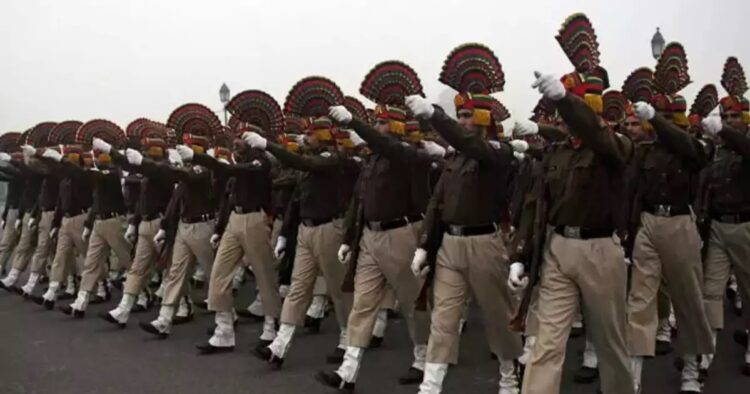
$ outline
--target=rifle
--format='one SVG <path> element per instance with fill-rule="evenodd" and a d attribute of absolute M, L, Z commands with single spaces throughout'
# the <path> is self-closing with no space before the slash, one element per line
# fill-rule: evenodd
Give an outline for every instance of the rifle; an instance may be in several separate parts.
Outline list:
<path fill-rule="evenodd" d="M 428 236 L 428 243 L 424 246 L 427 252 L 426 263 L 430 268 L 415 303 L 415 309 L 419 311 L 426 311 L 428 306 L 429 290 L 432 285 L 436 268 L 437 256 L 443 240 L 445 229 L 442 219 L 442 204 L 443 184 L 444 180 L 442 174 L 435 187 L 433 195 L 427 208 L 427 216 L 432 218 L 432 220 L 425 220 L 425 224 L 428 228 L 422 229 Z"/>
<path fill-rule="evenodd" d="M 354 224 L 354 236 L 351 245 L 351 251 L 346 275 L 342 284 L 341 290 L 346 293 L 352 293 L 354 292 L 357 263 L 360 250 L 360 242 L 364 228 L 365 223 L 364 218 L 364 205 L 358 202 L 355 197 L 356 204 Z"/>
<path fill-rule="evenodd" d="M 434 279 L 434 275 L 436 268 L 437 255 L 442 243 L 445 229 L 440 220 L 440 213 L 439 209 L 436 214 L 435 224 L 429 229 L 426 230 L 430 232 L 428 240 L 429 238 L 430 241 L 426 248 L 427 253 L 426 262 L 430 269 L 423 284 L 418 297 L 415 303 L 415 309 L 419 311 L 427 311 L 429 295 L 428 293 Z"/>
<path fill-rule="evenodd" d="M 510 322 L 510 327 L 513 332 L 523 332 L 525 329 L 526 320 L 534 288 L 538 279 L 543 259 L 543 250 L 547 231 L 546 226 L 547 205 L 544 198 L 544 182 L 539 178 L 534 195 L 536 195 L 534 217 L 531 230 L 532 234 L 531 256 L 529 267 L 529 284 L 525 290 L 520 304 L 516 314 Z"/>

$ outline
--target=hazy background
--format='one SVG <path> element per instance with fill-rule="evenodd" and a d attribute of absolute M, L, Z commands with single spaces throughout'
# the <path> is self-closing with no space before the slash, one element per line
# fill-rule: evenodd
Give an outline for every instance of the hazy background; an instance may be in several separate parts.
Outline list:
<path fill-rule="evenodd" d="M 335 80 L 346 94 L 357 96 L 362 77 L 378 62 L 397 58 L 409 64 L 419 73 L 429 99 L 451 102 L 445 87 L 437 81 L 444 58 L 453 47 L 468 41 L 482 42 L 492 48 L 502 63 L 507 82 L 505 91 L 496 96 L 511 109 L 513 117 L 528 117 L 539 96 L 531 88 L 533 70 L 561 74 L 573 70 L 553 36 L 566 16 L 576 11 L 587 12 L 599 36 L 603 67 L 608 69 L 613 87 L 619 90 L 625 77 L 638 66 L 654 66 L 649 43 L 658 25 L 668 41 L 679 41 L 686 47 L 693 84 L 683 91 L 690 104 L 703 84 L 718 83 L 726 56 L 737 56 L 750 72 L 750 0 L 644 0 L 616 1 L 550 0 L 526 1 L 318 0 L 314 1 L 188 0 L 0 0 L 0 132 L 25 130 L 39 122 L 106 118 L 124 127 L 131 121 L 141 116 L 164 122 L 172 110 L 187 102 L 199 102 L 221 112 L 218 89 L 226 81 L 233 95 L 245 89 L 262 89 L 273 95 L 282 106 L 289 88 L 301 78 L 315 73 Z"/>

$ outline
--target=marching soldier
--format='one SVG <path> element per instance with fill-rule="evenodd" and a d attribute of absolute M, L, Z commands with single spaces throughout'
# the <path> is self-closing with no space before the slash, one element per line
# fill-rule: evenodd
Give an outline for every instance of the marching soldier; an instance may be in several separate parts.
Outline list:
<path fill-rule="evenodd" d="M 4 165 L 0 166 L 0 179 L 8 184 L 6 201 L 2 217 L 2 237 L 0 241 L 0 271 L 5 271 L 7 262 L 10 260 L 14 249 L 20 237 L 20 227 L 16 228 L 16 222 L 19 218 L 19 211 L 25 184 L 25 179 L 18 167 L 23 163 L 23 155 L 20 150 L 18 142 L 22 134 L 12 132 L 3 134 L 0 140 L 0 152 L 4 153 L 0 159 Z"/>
<path fill-rule="evenodd" d="M 172 263 L 163 278 L 165 285 L 158 318 L 151 322 L 140 322 L 140 327 L 145 331 L 163 338 L 170 334 L 172 324 L 182 323 L 192 318 L 192 313 L 175 319 L 176 307 L 182 302 L 190 303 L 187 293 L 188 280 L 197 263 L 202 266 L 205 272 L 210 272 L 215 254 L 210 242 L 215 223 L 216 201 L 212 188 L 211 172 L 205 167 L 192 164 L 192 156 L 196 153 L 202 154 L 206 152 L 214 135 L 221 132 L 219 120 L 209 109 L 197 104 L 188 104 L 177 109 L 170 118 L 182 112 L 187 113 L 178 120 L 167 122 L 176 126 L 176 130 L 186 145 L 179 145 L 175 148 L 186 166 L 181 168 L 166 165 L 144 158 L 140 162 L 139 169 L 146 177 L 158 181 L 177 184 L 170 203 L 175 205 L 174 216 L 179 220 L 173 242 Z M 159 229 L 153 240 L 163 248 L 168 239 L 167 233 L 174 219 L 165 216 Z"/>
<path fill-rule="evenodd" d="M 40 170 L 44 172 L 44 177 L 39 194 L 39 199 L 36 206 L 36 211 L 29 223 L 29 228 L 37 228 L 37 240 L 30 269 L 30 273 L 26 283 L 21 289 L 24 298 L 30 298 L 34 292 L 36 286 L 46 271 L 47 266 L 54 256 L 50 253 L 55 249 L 54 240 L 51 236 L 52 224 L 54 220 L 60 182 L 60 174 L 44 165 Z M 48 133 L 46 146 L 55 144 L 51 136 L 65 135 L 69 131 L 75 133 L 83 123 L 76 121 L 66 121 L 58 124 Z"/>
<path fill-rule="evenodd" d="M 59 171 L 62 177 L 59 188 L 59 197 L 52 225 L 51 236 L 57 235 L 58 239 L 51 270 L 49 287 L 43 296 L 32 296 L 33 301 L 49 310 L 54 307 L 62 280 L 75 272 L 75 251 L 80 256 L 85 256 L 87 252 L 87 242 L 82 237 L 87 214 L 92 204 L 93 186 L 91 180 L 82 172 L 78 170 L 82 167 L 88 170 L 92 165 L 92 158 L 81 150 L 80 145 L 76 145 L 75 134 L 77 130 L 65 129 L 60 131 L 64 135 L 51 135 L 49 140 L 62 143 L 60 151 L 53 148 L 46 148 L 40 158 L 54 171 Z"/>
<path fill-rule="evenodd" d="M 125 327 L 136 302 L 136 298 L 144 291 L 153 272 L 161 251 L 153 240 L 160 227 L 160 223 L 171 197 L 174 188 L 174 184 L 144 177 L 141 182 L 136 212 L 130 220 L 124 236 L 131 244 L 135 244 L 135 253 L 123 287 L 123 295 L 117 307 L 99 315 L 104 320 L 121 328 Z M 155 161 L 165 161 L 167 154 L 167 133 L 163 125 L 148 121 L 135 135 L 130 135 L 131 140 L 138 140 L 144 155 Z M 137 162 L 139 156 L 134 149 L 128 148 L 124 155 L 115 150 L 109 151 L 114 163 L 130 173 L 137 172 L 137 167 L 130 161 Z"/>
<path fill-rule="evenodd" d="M 490 135 L 495 133 L 492 112 L 493 100 L 489 94 L 503 90 L 505 81 L 501 65 L 492 51 L 480 44 L 466 44 L 455 49 L 447 59 L 439 80 L 460 92 L 454 100 L 458 122 L 448 117 L 442 109 L 417 96 L 407 97 L 407 105 L 418 119 L 426 120 L 457 152 L 448 162 L 427 210 L 425 226 L 411 266 L 415 275 L 424 276 L 429 270 L 434 270 L 432 322 L 423 381 L 420 386 L 420 394 L 435 394 L 441 392 L 448 365 L 457 363 L 458 354 L 459 326 L 466 298 L 471 294 L 479 306 L 490 350 L 500 358 L 499 393 L 504 394 L 519 393 L 519 380 L 515 360 L 523 353 L 520 336 L 510 331 L 513 303 L 506 281 L 508 253 L 501 233 L 500 222 L 507 217 L 507 180 L 514 160 L 513 149 L 507 142 L 489 142 Z M 438 248 L 436 262 L 433 269 L 426 265 L 428 249 Z"/>
<path fill-rule="evenodd" d="M 29 143 L 35 146 L 46 145 L 48 133 L 56 123 L 45 122 L 22 134 L 20 140 L 23 144 L 21 148 L 24 157 L 22 161 L 18 163 L 19 169 L 25 180 L 24 191 L 21 197 L 18 220 L 12 225 L 20 230 L 20 236 L 14 251 L 12 267 L 9 273 L 0 283 L 0 287 L 9 290 L 20 291 L 13 287 L 21 273 L 25 271 L 33 255 L 37 238 L 37 234 L 34 217 L 46 167 L 38 163 L 37 159 L 33 158 L 35 150 Z"/>
<path fill-rule="evenodd" d="M 750 186 L 747 162 L 750 158 L 750 139 L 747 134 L 750 123 L 750 104 L 744 95 L 748 88 L 744 71 L 735 57 L 730 57 L 725 64 L 721 83 L 729 95 L 720 100 L 721 118 L 711 117 L 704 119 L 702 124 L 704 133 L 717 141 L 718 146 L 708 172 L 706 212 L 711 220 L 705 264 L 704 298 L 711 328 L 718 331 L 724 327 L 723 302 L 724 290 L 730 275 L 730 268 L 734 269 L 743 302 L 743 328 L 734 333 L 735 339 L 745 350 L 745 357 L 742 369 L 743 374 L 750 376 L 750 349 L 747 338 L 750 327 L 750 254 Z M 710 355 L 707 362 L 714 358 Z M 686 359 L 685 368 L 689 367 Z"/>
<path fill-rule="evenodd" d="M 634 166 L 638 181 L 632 210 L 634 215 L 640 215 L 640 223 L 633 248 L 631 285 L 628 297 L 628 335 L 635 391 L 640 392 L 643 358 L 655 356 L 656 330 L 658 324 L 657 295 L 663 277 L 675 309 L 679 329 L 681 352 L 686 365 L 682 372 L 682 392 L 702 392 L 697 371 L 697 355 L 712 353 L 714 346 L 702 299 L 702 277 L 701 242 L 691 205 L 695 198 L 699 172 L 708 161 L 711 146 L 690 135 L 672 121 L 682 113 L 677 106 L 676 93 L 690 82 L 687 72 L 686 56 L 680 44 L 673 43 L 668 45 L 656 68 L 654 83 L 660 93 L 651 98 L 651 104 L 641 101 L 633 104 L 633 110 L 638 119 L 653 126 L 656 137 L 653 141 L 636 145 Z M 679 66 L 684 72 L 674 73 L 671 67 Z"/>
<path fill-rule="evenodd" d="M 360 93 L 377 103 L 373 115 L 374 127 L 367 123 L 366 112 L 354 115 L 344 106 L 333 107 L 329 113 L 336 121 L 352 129 L 367 143 L 370 154 L 361 173 L 358 189 L 351 211 L 355 213 L 347 224 L 346 236 L 339 250 L 339 261 L 354 264 L 354 304 L 348 320 L 348 343 L 343 361 L 335 372 L 319 372 L 315 377 L 325 385 L 352 390 L 354 386 L 365 349 L 378 347 L 384 338 L 388 307 L 397 299 L 406 322 L 413 346 L 413 362 L 405 374 L 399 378 L 399 384 L 414 384 L 420 382 L 424 373 L 429 318 L 424 311 L 416 311 L 415 305 L 423 282 L 410 273 L 409 261 L 416 248 L 418 234 L 429 197 L 429 172 L 434 157 L 409 143 L 408 137 L 417 135 L 418 130 L 407 130 L 406 95 L 423 94 L 421 82 L 413 69 L 400 61 L 387 61 L 374 66 L 361 84 Z M 354 247 L 358 247 L 358 256 L 352 256 Z M 390 302 L 386 301 L 389 293 L 394 296 Z"/>
<path fill-rule="evenodd" d="M 94 151 L 96 168 L 86 170 L 78 168 L 71 168 L 93 184 L 93 202 L 84 225 L 82 239 L 89 244 L 84 263 L 79 291 L 76 299 L 72 304 L 61 307 L 61 311 L 76 318 L 82 318 L 89 302 L 102 302 L 109 297 L 108 286 L 104 294 L 97 294 L 96 301 L 90 298 L 98 283 L 106 282 L 108 270 L 107 261 L 113 251 L 120 264 L 126 267 L 130 266 L 130 246 L 124 238 L 125 222 L 125 208 L 122 193 L 120 172 L 112 164 L 112 159 L 108 152 L 113 148 L 105 142 L 103 147 L 94 145 Z M 125 134 L 117 125 L 105 120 L 93 120 L 81 126 L 77 133 L 77 140 L 85 146 L 91 146 L 95 135 L 105 139 L 122 148 L 126 140 Z"/>
<path fill-rule="evenodd" d="M 271 213 L 271 190 L 270 161 L 262 150 L 250 147 L 237 137 L 234 141 L 234 152 L 235 164 L 225 164 L 205 154 L 193 154 L 193 163 L 212 169 L 215 176 L 226 177 L 228 198 L 226 208 L 230 212 L 226 223 L 219 221 L 211 241 L 219 244 L 210 277 L 207 308 L 215 313 L 216 326 L 207 344 L 198 346 L 201 355 L 233 351 L 235 345 L 234 316 L 232 284 L 236 269 L 242 260 L 252 265 L 263 303 L 264 323 L 258 346 L 268 345 L 276 336 L 276 324 L 281 308 L 270 240 L 270 229 L 267 215 Z M 270 133 L 278 133 L 283 123 L 283 118 L 277 103 L 267 93 L 256 91 L 252 94 L 259 100 L 255 107 L 263 114 L 253 118 L 250 127 L 265 134 L 263 127 Z"/>
<path fill-rule="evenodd" d="M 557 146 L 545 161 L 545 201 L 549 208 L 547 221 L 554 229 L 545 245 L 537 308 L 539 326 L 536 344 L 526 365 L 522 390 L 524 394 L 554 394 L 559 392 L 567 337 L 580 300 L 591 338 L 600 359 L 601 388 L 604 393 L 633 393 L 625 336 L 626 320 L 626 269 L 623 251 L 615 231 L 621 227 L 621 209 L 625 170 L 633 151 L 632 143 L 626 136 L 614 133 L 598 115 L 602 110 L 601 94 L 607 84 L 606 71 L 599 66 L 596 36 L 586 15 L 576 14 L 567 19 L 561 28 L 558 40 L 577 70 L 561 80 L 553 76 L 536 73 L 535 87 L 548 99 L 552 101 L 567 126 L 570 136 L 565 144 Z M 518 283 L 525 270 L 522 264 L 513 263 L 510 279 Z M 583 46 L 592 50 L 584 52 L 587 56 L 579 56 Z M 524 215 L 534 215 L 533 209 Z"/>
<path fill-rule="evenodd" d="M 327 107 L 319 103 L 324 101 L 331 105 L 343 102 L 343 94 L 333 82 L 321 77 L 310 77 L 302 80 L 293 87 L 288 96 L 285 105 L 286 112 L 311 118 L 305 143 L 307 154 L 299 155 L 290 152 L 283 146 L 269 142 L 258 134 L 253 132 L 244 133 L 243 138 L 250 147 L 264 149 L 276 157 L 282 164 L 302 172 L 298 183 L 299 203 L 291 205 L 299 210 L 295 215 L 289 210 L 278 242 L 283 242 L 289 235 L 293 217 L 299 217 L 297 244 L 289 292 L 284 300 L 281 316 L 281 324 L 277 338 L 266 347 L 256 348 L 255 355 L 277 368 L 281 366 L 290 347 L 296 328 L 304 324 L 306 311 L 312 300 L 312 295 L 319 272 L 325 279 L 328 292 L 332 300 L 341 333 L 339 342 L 332 356 L 339 357 L 336 353 L 343 354 L 343 348 L 346 344 L 346 320 L 351 307 L 351 299 L 341 291 L 347 267 L 338 263 L 335 252 L 342 239 L 345 204 L 339 194 L 346 181 L 347 174 L 357 170 L 357 163 L 338 152 L 337 144 L 347 145 L 348 136 L 333 128 L 332 121 L 324 116 Z M 331 96 L 317 96 L 316 91 L 327 91 Z"/>

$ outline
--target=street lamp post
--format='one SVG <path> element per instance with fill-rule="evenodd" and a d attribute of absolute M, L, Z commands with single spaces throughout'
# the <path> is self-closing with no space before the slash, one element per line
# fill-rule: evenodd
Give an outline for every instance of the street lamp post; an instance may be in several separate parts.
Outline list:
<path fill-rule="evenodd" d="M 665 40 L 660 31 L 659 27 L 657 27 L 657 30 L 653 37 L 651 41 L 652 54 L 655 60 L 659 59 L 665 48 Z"/>
<path fill-rule="evenodd" d="M 223 83 L 221 87 L 219 92 L 220 96 L 220 101 L 221 101 L 223 105 L 224 119 L 224 125 L 226 126 L 228 122 L 227 118 L 227 114 L 226 105 L 229 101 L 230 97 L 230 90 L 226 84 L 227 83 Z"/>

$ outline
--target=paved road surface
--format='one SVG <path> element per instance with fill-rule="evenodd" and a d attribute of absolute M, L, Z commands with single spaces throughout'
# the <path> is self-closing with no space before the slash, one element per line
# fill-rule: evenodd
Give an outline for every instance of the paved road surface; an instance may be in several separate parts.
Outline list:
<path fill-rule="evenodd" d="M 84 320 L 73 320 L 57 311 L 43 311 L 41 307 L 0 290 L 0 394 L 90 394 L 126 393 L 149 394 L 182 393 L 323 394 L 335 392 L 317 384 L 311 375 L 320 368 L 329 368 L 320 363 L 337 341 L 334 319 L 328 318 L 320 335 L 298 335 L 282 371 L 272 371 L 249 354 L 251 346 L 259 335 L 261 325 L 242 323 L 237 331 L 238 346 L 233 354 L 198 356 L 194 346 L 206 340 L 205 330 L 212 322 L 212 315 L 200 310 L 196 320 L 187 325 L 175 327 L 171 337 L 166 340 L 156 340 L 136 327 L 137 320 L 153 318 L 157 310 L 134 316 L 126 330 L 118 330 L 96 317 L 96 313 L 112 308 L 119 298 L 107 304 L 91 306 Z M 416 387 L 399 386 L 395 378 L 409 366 L 410 350 L 403 320 L 391 320 L 384 348 L 367 352 L 356 391 L 361 394 L 415 394 Z M 490 360 L 476 312 L 472 314 L 468 330 L 462 338 L 460 365 L 451 369 L 445 384 L 445 393 L 497 394 L 497 364 Z M 750 378 L 739 375 L 738 368 L 744 352 L 731 340 L 731 333 L 740 323 L 733 316 L 725 334 L 720 337 L 719 356 L 713 367 L 705 392 L 711 394 L 745 394 L 750 392 Z M 644 364 L 645 393 L 669 394 L 679 392 L 679 375 L 672 366 L 673 356 L 664 356 Z M 562 393 L 595 393 L 598 385 L 581 386 L 572 383 L 572 374 L 580 359 L 581 339 L 569 342 Z M 237 306 L 249 303 L 251 284 L 246 284 Z"/>

